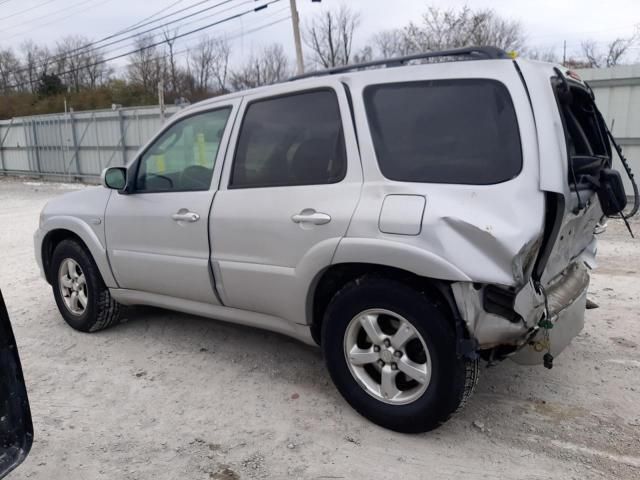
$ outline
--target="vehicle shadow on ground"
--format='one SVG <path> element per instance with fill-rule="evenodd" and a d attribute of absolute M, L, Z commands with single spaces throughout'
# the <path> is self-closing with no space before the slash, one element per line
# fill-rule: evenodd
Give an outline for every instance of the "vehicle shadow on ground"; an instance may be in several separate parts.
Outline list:
<path fill-rule="evenodd" d="M 480 381 L 474 395 L 463 410 L 435 431 L 417 435 L 398 434 L 378 427 L 353 411 L 332 384 L 319 348 L 307 345 L 282 335 L 258 329 L 152 307 L 127 308 L 124 323 L 93 335 L 92 349 L 99 351 L 118 351 L 118 372 L 127 372 L 141 382 L 132 384 L 120 379 L 120 387 L 128 391 L 131 385 L 147 385 L 157 395 L 189 396 L 188 407 L 195 415 L 183 418 L 181 409 L 167 404 L 161 415 L 148 410 L 147 404 L 130 403 L 132 409 L 161 419 L 180 416 L 189 432 L 196 431 L 213 422 L 230 431 L 246 432 L 245 419 L 251 419 L 251 430 L 275 435 L 309 431 L 308 442 L 318 443 L 318 448 L 376 446 L 368 441 L 398 441 L 410 446 L 406 456 L 419 458 L 422 450 L 441 451 L 443 445 L 457 445 L 472 451 L 485 442 L 526 457 L 533 455 L 551 456 L 563 462 L 568 454 L 587 462 L 597 452 L 596 468 L 604 472 L 618 461 L 607 457 L 612 443 L 628 446 L 619 450 L 622 455 L 632 455 L 635 431 L 607 412 L 596 414 L 580 405 L 572 397 L 580 387 L 581 378 L 576 376 L 577 365 L 585 362 L 583 348 L 593 349 L 591 344 L 574 344 L 551 371 L 539 367 L 522 367 L 508 360 L 488 369 L 481 363 Z M 216 408 L 209 411 L 212 395 L 217 399 Z M 555 446 L 553 450 L 547 449 L 551 441 Z"/>
<path fill-rule="evenodd" d="M 272 372 L 273 368 L 278 368 L 278 382 L 293 389 L 302 381 L 314 389 L 314 395 L 346 404 L 332 385 L 325 367 L 321 348 L 307 345 L 283 335 L 259 329 L 153 307 L 138 306 L 128 308 L 124 316 L 124 323 L 109 330 L 113 334 L 135 342 L 137 337 L 144 342 L 152 341 L 161 350 L 198 355 L 204 352 L 223 355 L 211 355 L 204 365 L 220 366 L 220 362 L 231 362 L 243 370 L 262 370 L 266 373 Z M 506 361 L 488 369 L 481 360 L 480 369 L 480 380 L 474 396 L 458 417 L 472 419 L 474 411 L 484 406 L 491 407 L 498 417 L 512 412 L 512 402 L 496 402 L 496 398 L 512 394 L 521 398 L 531 397 L 529 387 L 523 388 L 524 376 L 535 377 L 535 373 L 527 375 L 526 370 L 510 361 Z M 309 378 L 315 379 L 310 385 Z"/>

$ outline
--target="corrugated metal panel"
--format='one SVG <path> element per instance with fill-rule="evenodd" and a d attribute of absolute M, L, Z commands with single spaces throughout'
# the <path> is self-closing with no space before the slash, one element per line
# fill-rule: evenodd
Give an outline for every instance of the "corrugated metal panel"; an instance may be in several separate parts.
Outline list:
<path fill-rule="evenodd" d="M 596 102 L 610 127 L 613 125 L 612 133 L 622 147 L 632 169 L 636 175 L 640 174 L 640 65 L 632 65 L 598 69 L 583 69 L 577 71 L 582 78 L 590 84 L 596 97 Z M 624 180 L 628 195 L 632 193 L 630 182 L 623 173 Z M 623 170 L 616 158 L 614 165 L 617 169 Z"/>
<path fill-rule="evenodd" d="M 161 127 L 161 119 L 159 107 L 142 107 L 137 108 L 114 110 L 104 110 L 25 117 L 0 122 L 0 172 L 9 173 L 29 173 L 72 177 L 99 176 L 102 170 L 108 166 L 122 165 L 134 159 L 137 151 Z M 165 112 L 165 119 L 178 111 L 179 107 L 169 106 Z"/>

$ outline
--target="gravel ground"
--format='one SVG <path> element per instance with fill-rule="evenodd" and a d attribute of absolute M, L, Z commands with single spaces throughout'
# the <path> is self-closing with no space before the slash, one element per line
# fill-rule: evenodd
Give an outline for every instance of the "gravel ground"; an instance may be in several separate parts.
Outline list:
<path fill-rule="evenodd" d="M 80 186 L 0 179 L 0 281 L 18 341 L 34 419 L 35 441 L 27 461 L 11 475 L 11 479 L 214 479 L 223 480 L 261 478 L 344 479 L 396 478 L 517 479 L 640 479 L 640 246 L 613 220 L 600 245 L 599 268 L 594 275 L 590 296 L 601 308 L 587 312 L 587 326 L 549 371 L 539 367 L 521 367 L 509 361 L 482 371 L 476 394 L 463 412 L 437 431 L 420 435 L 401 435 L 379 428 L 356 414 L 337 393 L 324 368 L 320 351 L 275 334 L 158 309 L 140 308 L 129 310 L 126 323 L 96 334 L 82 334 L 67 327 L 58 312 L 49 285 L 40 277 L 33 255 L 32 235 L 37 226 L 39 211 L 48 199 Z M 640 222 L 635 221 L 635 230 L 640 236 Z"/>

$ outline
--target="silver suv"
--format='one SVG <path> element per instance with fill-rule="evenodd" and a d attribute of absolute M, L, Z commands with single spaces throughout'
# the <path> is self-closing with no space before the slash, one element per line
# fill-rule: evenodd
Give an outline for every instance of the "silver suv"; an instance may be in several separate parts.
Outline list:
<path fill-rule="evenodd" d="M 358 412 L 382 426 L 402 432 L 418 432 L 436 428 L 465 403 L 477 382 L 479 358 L 494 362 L 509 357 L 522 364 L 550 364 L 582 328 L 589 276 L 596 250 L 594 230 L 604 214 L 618 214 L 627 202 L 618 172 L 610 168 L 613 149 L 589 88 L 573 73 L 551 64 L 512 59 L 495 48 L 466 48 L 334 69 L 266 87 L 221 96 L 193 105 L 171 119 L 127 167 L 108 168 L 103 174 L 103 186 L 63 195 L 45 205 L 35 237 L 35 254 L 64 319 L 74 328 L 89 333 L 117 324 L 123 305 L 151 305 L 270 330 L 322 347 L 330 375 L 343 396 Z"/>

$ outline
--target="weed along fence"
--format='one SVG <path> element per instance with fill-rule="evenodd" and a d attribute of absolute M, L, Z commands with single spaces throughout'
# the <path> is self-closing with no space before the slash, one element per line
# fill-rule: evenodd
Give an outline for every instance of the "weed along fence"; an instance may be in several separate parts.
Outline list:
<path fill-rule="evenodd" d="M 0 122 L 0 174 L 29 175 L 70 180 L 75 179 L 96 180 L 105 167 L 123 165 L 132 159 L 139 147 L 148 141 L 158 130 L 162 123 L 162 117 L 159 106 L 130 108 L 66 113 L 16 118 Z M 179 107 L 171 106 L 164 111 L 164 120 L 178 111 Z"/>

